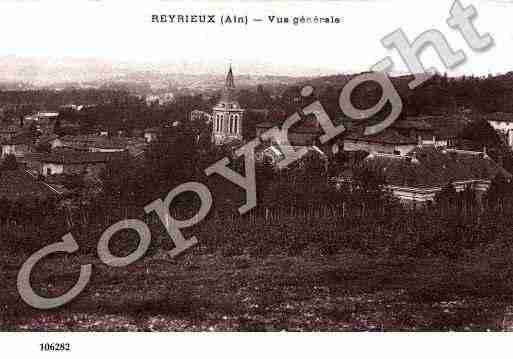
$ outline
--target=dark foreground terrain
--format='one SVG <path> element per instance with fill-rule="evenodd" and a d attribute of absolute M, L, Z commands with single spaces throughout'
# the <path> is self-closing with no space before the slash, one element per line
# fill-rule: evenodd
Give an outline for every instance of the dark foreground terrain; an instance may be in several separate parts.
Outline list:
<path fill-rule="evenodd" d="M 167 259 L 160 252 L 123 269 L 108 268 L 93 257 L 74 259 L 55 258 L 40 264 L 33 278 L 40 292 L 55 295 L 72 285 L 77 276 L 78 262 L 95 262 L 93 277 L 86 290 L 73 302 L 59 309 L 44 311 L 31 309 L 20 300 L 16 292 L 15 279 L 20 263 L 20 258 L 3 258 L 2 283 L 9 285 L 2 287 L 0 326 L 1 330 L 114 331 L 175 331 L 332 330 L 508 330 L 513 327 L 513 301 L 510 278 L 491 276 L 489 267 L 495 265 L 476 257 L 473 262 L 461 261 L 454 263 L 448 259 L 400 260 L 377 260 L 349 251 L 329 256 L 303 254 L 299 256 L 273 255 L 255 259 L 247 255 L 223 256 L 221 252 L 209 255 L 191 252 L 177 259 Z"/>
<path fill-rule="evenodd" d="M 374 252 L 368 250 L 373 244 L 365 244 L 365 252 L 350 244 L 351 234 L 360 233 L 357 228 L 337 236 L 338 246 L 322 240 L 308 244 L 298 231 L 296 241 L 305 244 L 302 248 L 284 248 L 274 243 L 284 236 L 285 228 L 271 236 L 251 234 L 243 228 L 240 235 L 253 238 L 248 242 L 232 240 L 237 249 L 224 246 L 211 246 L 208 251 L 202 244 L 174 259 L 167 258 L 162 248 L 154 250 L 143 259 L 125 268 L 110 268 L 100 262 L 94 253 L 68 257 L 56 256 L 41 262 L 33 273 L 34 287 L 42 294 L 57 296 L 75 283 L 80 263 L 93 263 L 93 275 L 87 289 L 74 301 L 58 309 L 45 311 L 32 309 L 22 302 L 16 291 L 16 275 L 27 254 L 4 253 L 1 258 L 0 325 L 1 330 L 40 331 L 223 331 L 334 331 L 361 330 L 384 331 L 409 330 L 509 330 L 513 328 L 513 283 L 511 275 L 513 252 L 509 244 L 509 228 L 481 225 L 477 231 L 490 237 L 487 243 L 458 247 L 458 254 L 451 253 L 451 245 L 430 252 L 423 250 L 422 255 L 400 255 L 409 247 L 412 254 L 420 251 L 421 243 L 397 247 L 397 240 L 387 239 L 386 229 L 381 229 Z M 447 241 L 442 232 L 432 234 L 431 240 Z M 252 241 L 258 241 L 266 252 L 256 250 Z M 199 238 L 209 244 L 208 233 L 202 233 Z M 414 232 L 400 241 L 414 241 Z M 382 245 L 383 240 L 390 241 L 392 247 Z M 304 236 L 311 235 L 305 223 Z"/>

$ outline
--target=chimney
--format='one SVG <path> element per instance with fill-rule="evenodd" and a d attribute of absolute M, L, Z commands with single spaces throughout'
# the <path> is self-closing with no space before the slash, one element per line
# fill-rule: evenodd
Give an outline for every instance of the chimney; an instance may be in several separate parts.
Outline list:
<path fill-rule="evenodd" d="M 418 147 L 422 147 L 423 144 L 421 135 L 418 135 Z"/>

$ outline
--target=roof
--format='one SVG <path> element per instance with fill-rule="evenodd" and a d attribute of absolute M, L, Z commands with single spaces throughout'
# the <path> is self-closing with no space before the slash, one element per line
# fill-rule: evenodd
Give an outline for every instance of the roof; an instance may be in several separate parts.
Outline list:
<path fill-rule="evenodd" d="M 311 159 L 318 160 L 327 161 L 327 156 L 319 147 L 315 146 L 291 146 L 287 149 L 293 151 L 298 151 L 304 149 L 307 151 L 304 156 L 302 156 L 300 160 L 306 160 Z M 267 146 L 263 146 L 256 151 L 265 155 L 269 155 L 274 159 L 275 163 L 277 163 L 282 160 L 286 157 L 283 151 L 286 147 L 282 145 L 271 145 Z"/>
<path fill-rule="evenodd" d="M 371 154 L 364 161 L 364 165 L 368 168 L 380 172 L 388 185 L 413 187 L 417 188 L 436 187 L 442 187 L 453 182 L 475 180 L 491 180 L 500 173 L 509 178 L 513 177 L 485 153 L 429 146 L 422 146 L 416 148 L 405 156 L 385 154 Z"/>
<path fill-rule="evenodd" d="M 273 117 L 274 113 L 267 109 L 247 109 L 245 113 L 245 118 L 250 122 L 252 122 L 257 124 L 261 123 L 268 122 L 268 120 L 272 118 L 273 119 L 277 118 L 279 116 L 274 116 Z"/>
<path fill-rule="evenodd" d="M 26 133 L 22 133 L 14 136 L 12 138 L 1 140 L 0 145 L 28 145 L 33 143 L 33 139 L 30 135 Z"/>
<path fill-rule="evenodd" d="M 240 109 L 240 105 L 236 99 L 235 90 L 234 78 L 232 69 L 230 64 L 229 72 L 228 71 L 224 88 L 219 103 L 215 106 L 219 108 L 223 104 L 230 104 L 229 108 L 235 108 Z"/>
<path fill-rule="evenodd" d="M 461 116 L 449 115 L 447 116 L 427 116 L 407 117 L 407 120 L 412 121 L 422 121 L 428 123 L 433 128 L 435 137 L 438 139 L 449 139 L 456 138 L 469 122 L 471 120 Z"/>
<path fill-rule="evenodd" d="M 233 72 L 232 70 L 231 63 L 229 69 L 229 70 L 227 74 L 225 86 L 227 88 L 235 88 Z"/>
<path fill-rule="evenodd" d="M 513 113 L 495 112 L 496 113 L 491 113 L 482 115 L 482 118 L 488 121 L 503 122 L 513 122 Z"/>
<path fill-rule="evenodd" d="M 0 133 L 15 133 L 19 131 L 20 131 L 20 127 L 16 125 L 12 124 L 7 124 L 9 125 L 4 124 L 2 125 L 0 125 Z"/>
<path fill-rule="evenodd" d="M 67 151 L 57 151 L 59 152 L 49 153 L 41 155 L 40 160 L 43 163 L 64 164 L 68 165 L 77 164 L 106 163 L 112 161 L 122 159 L 125 155 L 122 153 L 115 153 L 93 152 Z"/>
<path fill-rule="evenodd" d="M 119 149 L 121 150 L 128 149 L 132 146 L 146 146 L 146 145 L 143 139 L 136 138 L 120 137 L 111 137 L 92 135 L 81 135 L 77 136 L 65 136 L 61 138 L 61 140 L 64 146 L 71 147 L 78 149 L 84 149 L 86 150 L 91 148 L 108 149 Z"/>
<path fill-rule="evenodd" d="M 51 135 L 41 135 L 43 136 L 39 137 L 38 142 L 39 144 L 48 143 L 49 143 L 55 140 L 59 139 L 59 137 L 58 136 L 54 134 L 49 134 Z"/>
<path fill-rule="evenodd" d="M 22 170 L 13 170 L 11 171 L 4 171 L 0 172 L 0 198 L 6 197 L 10 200 L 32 199 L 36 198 L 41 199 L 56 197 L 58 194 L 43 182 L 38 180 L 27 172 Z"/>
<path fill-rule="evenodd" d="M 319 124 L 315 115 L 312 114 L 305 116 L 299 121 L 289 128 L 288 133 L 306 133 L 319 134 L 323 132 Z M 284 122 L 280 121 L 273 123 L 269 121 L 264 121 L 256 124 L 256 128 L 260 128 L 269 129 L 276 126 L 276 127 L 281 128 Z"/>
<path fill-rule="evenodd" d="M 410 144 L 417 144 L 417 139 L 411 137 L 407 137 L 400 134 L 396 131 L 389 128 L 379 133 L 374 135 L 366 136 L 357 132 L 353 132 L 349 133 L 344 137 L 347 139 L 357 141 L 374 143 L 385 144 L 401 145 Z"/>
<path fill-rule="evenodd" d="M 257 123 L 256 126 L 258 128 L 264 128 L 269 129 L 275 126 L 279 126 L 277 123 L 276 125 L 268 121 L 264 121 L 264 122 Z"/>

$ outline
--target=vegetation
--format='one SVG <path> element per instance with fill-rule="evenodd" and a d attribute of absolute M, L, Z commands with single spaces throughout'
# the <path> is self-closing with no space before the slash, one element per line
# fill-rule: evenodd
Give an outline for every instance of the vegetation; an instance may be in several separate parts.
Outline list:
<path fill-rule="evenodd" d="M 17 159 L 16 159 L 15 155 L 11 154 L 7 154 L 2 162 L 0 166 L 0 171 L 7 170 L 16 170 L 18 167 Z"/>
<path fill-rule="evenodd" d="M 204 169 L 222 157 L 233 157 L 232 148 L 211 146 L 209 124 L 190 122 L 186 115 L 193 109 L 207 109 L 215 100 L 192 96 L 180 97 L 170 106 L 149 107 L 127 94 L 97 99 L 98 106 L 84 111 L 63 112 L 58 126 L 67 121 L 80 123 L 84 131 L 100 126 L 128 131 L 160 124 L 165 132 L 160 141 L 152 144 L 144 160 L 111 163 L 102 174 L 103 193 L 68 199 L 59 205 L 49 202 L 19 203 L 0 198 L 0 277 L 5 289 L 0 292 L 0 328 L 4 330 L 299 330 L 512 330 L 513 324 L 509 306 L 513 297 L 512 265 L 513 189 L 505 178 L 498 176 L 481 205 L 470 188 L 458 193 L 452 184 L 448 184 L 433 203 L 423 208 L 403 208 L 384 190 L 385 184 L 378 174 L 356 168 L 354 184 L 337 188 L 326 181 L 330 170 L 311 158 L 278 172 L 267 161 L 256 166 L 258 207 L 242 217 L 236 210 L 244 201 L 244 191 L 219 176 L 205 176 Z M 200 243 L 176 259 L 165 256 L 174 246 L 156 216 L 144 214 L 143 205 L 166 195 L 173 187 L 187 181 L 203 182 L 212 190 L 214 205 L 207 218 L 184 233 L 197 236 Z M 510 90 L 489 79 L 466 78 L 454 79 L 435 77 L 406 98 L 406 114 L 433 114 L 435 110 L 453 113 L 472 103 L 476 112 L 507 110 L 487 101 Z M 22 263 L 35 251 L 60 239 L 66 232 L 72 232 L 80 247 L 77 253 L 52 256 L 39 264 L 33 278 L 34 285 L 42 295 L 55 296 L 67 290 L 75 281 L 79 263 L 93 263 L 94 273 L 86 291 L 70 304 L 49 312 L 31 310 L 16 294 L 16 275 Z M 99 262 L 96 252 L 97 240 L 107 227 L 124 218 L 143 218 L 152 231 L 152 244 L 144 259 L 124 268 L 111 268 Z M 263 87 L 241 93 L 241 105 L 246 108 L 281 107 L 285 113 L 296 110 L 302 104 L 295 102 L 295 88 L 273 98 Z M 484 123 L 476 120 L 462 138 L 488 147 L 492 156 L 506 154 Z M 138 243 L 132 232 L 117 233 L 111 249 L 119 257 L 131 253 Z M 170 209 L 179 218 L 193 215 L 199 206 L 194 196 L 184 195 Z M 333 112 L 337 88 L 316 85 L 317 94 Z M 233 160 L 233 168 L 243 173 L 241 160 Z M 66 180 L 79 189 L 84 184 L 71 177 Z"/>

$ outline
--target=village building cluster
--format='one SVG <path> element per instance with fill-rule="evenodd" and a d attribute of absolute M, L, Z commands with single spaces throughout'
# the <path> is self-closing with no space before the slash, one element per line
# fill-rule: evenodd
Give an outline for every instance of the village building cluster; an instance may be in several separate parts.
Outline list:
<path fill-rule="evenodd" d="M 402 117 L 380 133 L 364 137 L 356 122 L 344 118 L 346 131 L 333 142 L 321 145 L 319 138 L 324 133 L 316 116 L 299 113 L 302 119 L 288 129 L 287 139 L 278 137 L 263 141 L 257 148 L 255 154 L 257 161 L 266 161 L 276 167 L 285 156 L 284 150 L 304 151 L 307 155 L 301 161 L 318 161 L 325 170 L 328 182 L 336 186 L 351 184 L 356 166 L 379 171 L 385 181 L 387 189 L 402 202 L 407 204 L 430 203 L 450 183 L 458 192 L 472 187 L 479 199 L 486 192 L 494 178 L 499 174 L 509 179 L 512 175 L 490 157 L 484 147 L 481 152 L 458 148 L 458 135 L 468 122 L 464 114 L 460 116 L 432 116 Z M 0 183 L 7 187 L 0 189 L 0 196 L 18 199 L 29 192 L 32 197 L 44 197 L 48 195 L 65 195 L 71 192 L 67 185 L 71 176 L 101 186 L 101 172 L 113 161 L 136 161 L 143 158 L 148 146 L 162 137 L 162 127 L 153 127 L 135 131 L 128 137 L 123 132 L 111 133 L 100 127 L 93 133 L 81 134 L 76 123 L 64 121 L 57 111 L 37 111 L 28 115 L 4 121 L 0 125 L 0 156 L 3 162 L 8 156 L 16 159 L 17 169 L 3 170 Z M 212 143 L 217 146 L 230 144 L 234 148 L 252 139 L 248 133 L 259 138 L 273 127 L 281 127 L 285 119 L 282 112 L 267 108 L 253 109 L 243 108 L 238 99 L 233 70 L 230 65 L 220 98 L 210 111 L 194 110 L 187 115 L 191 122 L 199 121 L 210 126 Z M 497 131 L 506 144 L 513 148 L 513 118 L 511 114 L 495 113 L 484 116 L 487 122 Z M 67 105 L 63 110 L 81 111 L 86 105 Z M 56 121 L 67 134 L 57 134 L 54 130 Z M 345 156 L 345 161 L 338 161 L 338 156 Z"/>
<path fill-rule="evenodd" d="M 0 183 L 4 184 L 0 191 L 0 195 L 10 200 L 31 200 L 35 198 L 43 200 L 53 196 L 60 197 L 68 195 L 74 191 L 68 186 L 71 177 L 81 181 L 89 181 L 97 186 L 101 185 L 100 177 L 102 172 L 111 161 L 132 161 L 142 158 L 149 144 L 157 140 L 160 130 L 156 128 L 150 128 L 139 132 L 137 137 L 127 137 L 120 134 L 109 135 L 107 131 L 101 129 L 91 134 L 59 135 L 54 132 L 55 124 L 59 116 L 58 112 L 39 111 L 33 114 L 5 121 L 0 126 L 0 160 L 5 161 L 10 155 L 15 159 L 16 167 L 2 170 Z M 60 128 L 75 130 L 66 132 L 76 133 L 77 124 L 60 122 Z"/>
<path fill-rule="evenodd" d="M 266 144 L 257 151 L 256 158 L 261 161 L 266 159 L 275 166 L 284 158 L 283 148 L 290 145 L 296 151 L 303 149 L 309 154 L 308 158 L 322 162 L 327 169 L 331 160 L 342 153 L 351 154 L 365 153 L 360 162 L 348 161 L 340 168 L 335 169 L 331 182 L 337 184 L 351 184 L 355 164 L 379 172 L 384 178 L 388 190 L 404 204 L 413 205 L 432 202 L 445 186 L 452 185 L 458 193 L 468 188 L 474 190 L 479 201 L 486 192 L 493 179 L 499 174 L 510 180 L 512 175 L 488 155 L 485 148 L 481 151 L 471 151 L 457 148 L 457 136 L 469 121 L 463 114 L 459 116 L 430 116 L 408 117 L 398 120 L 383 131 L 375 135 L 365 136 L 353 124 L 349 118 L 345 123 L 347 130 L 335 143 L 328 146 L 321 145 L 318 139 L 324 133 L 314 115 L 306 116 L 297 124 L 288 129 L 287 141 L 277 139 Z M 216 144 L 225 144 L 235 140 L 243 142 L 253 139 L 242 137 L 245 115 L 257 111 L 263 120 L 255 125 L 257 138 L 273 127 L 281 127 L 283 119 L 275 118 L 272 111 L 266 110 L 242 109 L 235 96 L 235 85 L 233 72 L 230 66 L 227 76 L 225 87 L 220 101 L 212 110 L 212 141 Z M 496 113 L 486 116 L 486 121 L 499 132 L 509 146 L 513 148 L 513 116 L 504 114 Z M 346 156 L 353 159 L 359 156 Z"/>

